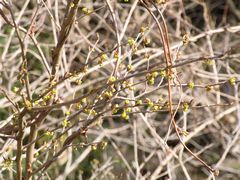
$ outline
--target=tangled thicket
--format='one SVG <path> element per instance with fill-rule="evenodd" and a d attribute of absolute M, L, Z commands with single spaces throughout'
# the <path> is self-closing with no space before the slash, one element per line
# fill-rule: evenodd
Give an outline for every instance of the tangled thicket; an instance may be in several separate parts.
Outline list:
<path fill-rule="evenodd" d="M 68 0 L 10 1 L 0 0 L 0 7 L 0 88 L 1 92 L 0 103 L 0 164 L 1 168 L 0 179 L 137 179 L 216 179 L 240 179 L 240 89 L 240 59 L 240 6 L 238 0 L 214 0 L 210 1 L 194 0 L 155 0 L 105 0 L 101 1 L 91 0 Z"/>

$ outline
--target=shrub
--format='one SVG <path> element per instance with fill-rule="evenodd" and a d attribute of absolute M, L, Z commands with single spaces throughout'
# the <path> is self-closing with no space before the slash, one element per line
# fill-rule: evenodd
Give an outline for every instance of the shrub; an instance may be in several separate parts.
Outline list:
<path fill-rule="evenodd" d="M 234 1 L 213 1 L 209 2 L 195 1 L 155 1 L 151 0 L 119 1 L 82 1 L 78 0 L 60 1 L 0 1 L 2 19 L 0 39 L 1 64 L 0 131 L 1 178 L 22 179 L 88 179 L 134 179 L 160 179 L 164 178 L 187 179 L 201 179 L 209 176 L 232 177 L 238 179 L 239 159 L 239 136 L 240 132 L 239 93 L 239 67 L 238 39 L 240 27 L 236 25 L 239 19 L 238 4 Z"/>

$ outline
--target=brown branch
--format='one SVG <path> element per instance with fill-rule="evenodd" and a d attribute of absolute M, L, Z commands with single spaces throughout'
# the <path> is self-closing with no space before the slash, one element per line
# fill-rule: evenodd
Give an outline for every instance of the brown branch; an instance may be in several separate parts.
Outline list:
<path fill-rule="evenodd" d="M 171 122 L 173 125 L 176 133 L 181 143 L 188 152 L 200 162 L 210 171 L 214 173 L 218 173 L 216 172 L 218 171 L 212 168 L 204 161 L 191 151 L 185 144 L 182 140 L 180 135 L 179 133 L 179 129 L 175 121 L 174 116 L 172 103 L 171 86 L 171 80 L 172 79 L 168 78 L 168 95 L 169 109 L 169 113 L 171 117 Z M 154 19 L 157 24 L 163 43 L 165 59 L 166 59 L 166 66 L 169 67 L 169 63 L 168 58 L 172 59 L 171 58 L 171 56 L 170 51 L 167 52 L 166 47 L 167 46 L 169 50 L 169 45 L 168 37 L 166 37 L 166 39 L 164 37 L 161 26 L 156 17 L 148 7 L 144 0 L 141 0 L 142 3 Z M 165 35 L 168 34 L 167 30 L 166 23 L 164 23 L 164 24 Z M 168 71 L 168 76 L 171 76 L 172 70 L 171 72 L 171 68 L 169 68 Z M 160 15 L 163 20 L 163 22 L 166 22 L 165 21 L 164 18 L 159 10 L 158 11 Z M 158 9 L 155 4 L 153 3 L 155 2 L 150 1 L 151 5 L 152 3 L 156 9 Z M 170 59 L 170 66 L 174 65 L 171 63 L 173 63 Z M 163 41 L 165 40 L 167 39 L 167 41 Z"/>
<path fill-rule="evenodd" d="M 22 180 L 22 160 L 23 150 L 22 152 L 23 142 L 24 128 L 24 123 L 23 118 L 27 111 L 24 109 L 20 114 L 18 118 L 18 132 L 16 137 L 17 143 L 17 149 L 16 160 L 17 174 L 17 178 L 18 180 Z"/>
<path fill-rule="evenodd" d="M 35 123 L 32 124 L 30 128 L 30 132 L 28 142 L 30 144 L 27 148 L 26 157 L 26 180 L 27 180 L 31 179 L 32 173 L 32 166 L 34 155 L 34 147 L 36 142 L 35 139 L 37 138 L 38 130 L 39 125 L 40 125 L 48 114 L 49 114 L 50 110 L 46 110 L 48 111 L 43 111 L 36 119 Z"/>
<path fill-rule="evenodd" d="M 58 38 L 58 42 L 57 45 L 53 51 L 52 56 L 52 71 L 51 76 L 52 74 L 51 81 L 56 80 L 56 77 L 55 77 L 60 65 L 60 58 L 63 47 L 69 35 L 71 29 L 75 21 L 76 16 L 78 8 L 78 6 L 80 2 L 80 0 L 72 0 L 74 1 L 69 1 L 69 3 L 68 3 L 65 15 L 63 22 L 61 26 L 61 30 Z"/>
<path fill-rule="evenodd" d="M 31 98 L 31 94 L 29 85 L 29 81 L 27 65 L 26 52 L 25 44 L 24 43 L 22 39 L 21 38 L 19 28 L 15 20 L 15 18 L 11 8 L 6 2 L 2 2 L 3 6 L 9 11 L 13 22 L 14 27 L 16 31 L 16 33 L 20 46 L 21 50 L 22 62 L 21 68 L 21 72 L 23 75 L 23 79 L 24 77 L 23 81 L 26 88 L 27 96 L 27 98 L 30 102 Z"/>

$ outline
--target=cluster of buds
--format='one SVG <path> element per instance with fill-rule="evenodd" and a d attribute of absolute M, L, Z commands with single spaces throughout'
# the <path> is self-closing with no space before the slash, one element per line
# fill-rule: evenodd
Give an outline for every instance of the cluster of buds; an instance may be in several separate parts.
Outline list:
<path fill-rule="evenodd" d="M 129 105 L 130 102 L 127 98 L 124 102 L 124 103 L 126 106 Z"/>
<path fill-rule="evenodd" d="M 20 92 L 20 88 L 16 86 L 13 87 L 13 92 L 17 94 Z"/>
<path fill-rule="evenodd" d="M 146 76 L 147 81 L 149 85 L 153 85 L 155 83 L 155 79 L 158 75 L 160 73 L 156 72 L 151 72 L 153 73 L 148 73 Z"/>
<path fill-rule="evenodd" d="M 45 139 L 49 139 L 48 140 L 53 138 L 54 134 L 54 132 L 48 131 L 47 130 L 44 134 L 44 136 L 47 138 Z"/>
<path fill-rule="evenodd" d="M 145 101 L 146 104 L 147 102 L 147 106 L 150 108 L 152 108 L 154 106 L 154 102 L 148 98 L 146 98 Z"/>
<path fill-rule="evenodd" d="M 234 77 L 230 77 L 228 81 L 229 81 L 229 82 L 232 86 L 236 85 L 236 78 Z"/>
<path fill-rule="evenodd" d="M 82 103 L 86 104 L 87 102 L 87 98 L 83 98 L 81 101 L 81 103 Z"/>
<path fill-rule="evenodd" d="M 182 38 L 183 45 L 187 45 L 189 43 L 190 39 L 188 34 L 184 34 Z"/>
<path fill-rule="evenodd" d="M 99 57 L 98 63 L 101 67 L 103 63 L 103 62 L 107 60 L 108 58 L 107 54 L 103 53 L 102 55 L 101 53 L 100 59 Z"/>
<path fill-rule="evenodd" d="M 114 57 L 117 61 L 119 58 L 119 53 L 117 49 L 114 53 Z"/>
<path fill-rule="evenodd" d="M 143 103 L 141 99 L 138 99 L 135 103 L 136 105 L 141 106 Z"/>
<path fill-rule="evenodd" d="M 154 112 L 158 111 L 162 109 L 162 106 L 156 104 L 151 108 L 153 112 Z"/>
<path fill-rule="evenodd" d="M 112 114 L 116 114 L 119 110 L 119 104 L 114 104 L 112 108 Z"/>
<path fill-rule="evenodd" d="M 128 81 L 124 81 L 122 84 L 123 89 L 124 88 L 127 88 L 128 90 L 133 91 L 135 89 L 132 84 L 133 83 L 131 83 Z"/>
<path fill-rule="evenodd" d="M 184 112 L 187 112 L 189 109 L 189 103 L 187 102 L 183 102 L 182 104 L 182 108 Z"/>
<path fill-rule="evenodd" d="M 133 38 L 129 37 L 131 38 L 128 38 L 128 43 L 131 48 L 133 51 L 134 52 L 138 51 L 137 50 L 136 42 Z"/>
<path fill-rule="evenodd" d="M 56 81 L 52 81 L 50 84 L 50 88 L 52 88 L 51 91 L 46 94 L 42 99 L 41 103 L 40 104 L 44 106 L 45 105 L 46 105 L 48 101 L 54 98 L 57 92 L 56 87 L 53 87 L 56 85 Z M 34 102 L 35 106 L 36 105 L 40 103 L 37 101 Z"/>
<path fill-rule="evenodd" d="M 98 114 L 94 109 L 90 109 L 86 108 L 85 110 L 84 108 L 84 112 L 90 115 L 95 116 Z"/>
<path fill-rule="evenodd" d="M 11 170 L 12 170 L 13 166 L 13 160 L 10 158 L 4 158 L 3 156 L 3 161 L 4 159 L 3 164 L 2 170 L 6 169 Z"/>
<path fill-rule="evenodd" d="M 99 147 L 103 150 L 107 147 L 108 143 L 106 141 L 102 141 L 99 143 Z"/>
<path fill-rule="evenodd" d="M 82 104 L 81 103 L 77 103 L 76 105 L 76 109 L 78 109 L 78 110 L 82 108 Z"/>
<path fill-rule="evenodd" d="M 29 111 L 33 110 L 32 109 L 32 102 L 26 99 L 24 99 L 24 102 L 25 108 Z"/>
<path fill-rule="evenodd" d="M 121 117 L 126 120 L 129 120 L 129 115 L 126 108 L 122 110 L 124 111 L 121 113 Z"/>
<path fill-rule="evenodd" d="M 93 150 L 97 150 L 98 148 L 102 150 L 104 150 L 107 146 L 108 143 L 106 141 L 102 141 L 98 143 L 92 143 L 91 146 L 92 151 Z M 95 159 L 95 160 L 92 161 L 92 163 L 97 164 L 99 164 L 99 161 Z"/>
<path fill-rule="evenodd" d="M 69 126 L 70 126 L 70 121 L 68 121 L 68 119 L 71 114 L 71 112 L 70 111 L 66 111 L 64 121 L 63 119 L 62 124 L 63 128 L 65 128 Z"/>
<path fill-rule="evenodd" d="M 84 7 L 83 6 L 82 11 L 85 15 L 88 15 L 92 13 L 94 11 L 86 7 Z"/>
<path fill-rule="evenodd" d="M 166 74 L 166 70 L 160 70 L 160 73 L 159 73 L 161 77 L 166 77 L 167 73 Z"/>
<path fill-rule="evenodd" d="M 204 64 L 209 65 L 207 66 L 212 66 L 214 62 L 212 62 L 214 61 L 208 58 L 204 58 Z"/>
<path fill-rule="evenodd" d="M 82 80 L 80 79 L 76 79 L 75 82 L 77 85 L 81 85 L 82 84 Z"/>
<path fill-rule="evenodd" d="M 96 143 L 92 143 L 91 146 L 91 150 L 95 151 L 96 149 L 97 151 L 97 144 Z"/>
<path fill-rule="evenodd" d="M 70 124 L 70 122 L 66 119 L 68 118 L 64 118 L 64 121 L 63 119 L 62 124 L 63 128 L 65 128 L 69 126 Z"/>
<path fill-rule="evenodd" d="M 129 118 L 129 113 L 133 112 L 132 111 L 132 109 L 130 106 L 129 108 L 130 102 L 127 98 L 124 102 L 125 106 L 125 108 L 124 108 L 122 113 L 121 116 L 123 119 L 128 120 Z"/>
<path fill-rule="evenodd" d="M 45 103 L 52 98 L 51 94 L 49 93 L 47 94 L 43 97 L 43 102 L 45 102 Z"/>
<path fill-rule="evenodd" d="M 109 99 L 113 96 L 116 91 L 116 88 L 115 90 L 114 85 L 111 85 L 108 89 L 103 92 L 103 94 L 105 98 Z M 100 96 L 99 98 L 101 98 Z"/>
<path fill-rule="evenodd" d="M 72 1 L 69 5 L 70 9 L 71 8 L 75 7 L 75 5 Z"/>
<path fill-rule="evenodd" d="M 114 94 L 110 91 L 106 91 L 105 93 L 104 91 L 104 96 L 108 99 L 110 99 L 113 95 Z"/>
<path fill-rule="evenodd" d="M 77 103 L 76 104 L 76 109 L 78 109 L 78 110 L 82 108 L 82 106 L 87 104 L 88 102 L 87 98 L 83 98 L 82 100 L 81 98 L 81 101 Z"/>
<path fill-rule="evenodd" d="M 141 34 L 143 35 L 149 28 L 150 27 L 141 26 L 140 31 Z"/>
<path fill-rule="evenodd" d="M 115 82 L 117 79 L 116 77 L 111 75 L 108 79 L 108 82 L 111 83 Z"/>
<path fill-rule="evenodd" d="M 127 66 L 127 70 L 128 72 L 133 70 L 131 69 L 133 68 L 131 64 L 130 64 L 128 65 Z"/>
<path fill-rule="evenodd" d="M 146 98 L 145 101 L 146 104 L 147 102 L 147 105 L 150 109 L 151 110 L 154 112 L 158 111 L 162 109 L 162 107 L 163 106 L 159 105 L 159 100 L 158 100 L 155 102 L 154 102 L 148 98 Z"/>
<path fill-rule="evenodd" d="M 187 84 L 188 88 L 193 89 L 195 86 L 194 82 L 190 81 L 192 82 L 190 82 Z"/>

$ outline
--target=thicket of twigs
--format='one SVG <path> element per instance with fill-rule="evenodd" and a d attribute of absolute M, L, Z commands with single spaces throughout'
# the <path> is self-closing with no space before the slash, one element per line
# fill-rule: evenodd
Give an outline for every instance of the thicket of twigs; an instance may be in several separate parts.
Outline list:
<path fill-rule="evenodd" d="M 240 6 L 238 0 L 213 0 L 209 1 L 195 0 L 154 0 L 105 0 L 101 1 L 73 0 L 41 0 L 9 1 L 1 0 L 0 39 L 0 87 L 1 91 L 0 106 L 0 179 L 153 179 L 236 179 L 240 179 L 240 92 L 239 88 L 240 76 Z"/>

